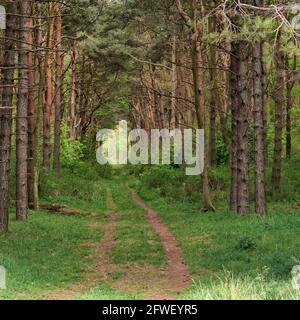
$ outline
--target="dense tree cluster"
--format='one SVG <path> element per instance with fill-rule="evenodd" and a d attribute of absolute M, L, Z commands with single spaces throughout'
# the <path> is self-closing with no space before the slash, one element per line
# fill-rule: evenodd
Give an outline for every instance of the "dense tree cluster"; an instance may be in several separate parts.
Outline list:
<path fill-rule="evenodd" d="M 267 183 L 271 183 L 275 193 L 281 189 L 281 162 L 285 146 L 287 158 L 292 155 L 292 131 L 294 120 L 292 111 L 295 101 L 293 88 L 298 81 L 299 32 L 293 18 L 298 14 L 296 5 L 288 1 L 250 0 L 213 0 L 209 1 L 197 0 L 117 0 L 113 1 L 80 0 L 60 1 L 16 0 L 0 2 L 7 10 L 7 27 L 1 34 L 0 177 L 0 231 L 8 230 L 9 194 L 9 181 L 14 178 L 10 171 L 12 149 L 16 155 L 16 214 L 18 220 L 27 220 L 28 208 L 38 208 L 38 178 L 40 169 L 48 171 L 52 168 L 59 172 L 61 165 L 62 128 L 67 128 L 68 140 L 75 141 L 93 135 L 97 127 L 114 125 L 120 116 L 129 118 L 132 128 L 142 128 L 148 131 L 154 128 L 200 128 L 205 130 L 205 168 L 201 177 L 204 210 L 216 211 L 210 195 L 209 170 L 220 163 L 220 143 L 223 151 L 221 158 L 229 154 L 228 161 L 232 177 L 229 209 L 243 215 L 249 213 L 249 167 L 255 171 L 255 195 L 256 213 L 261 216 L 267 213 L 266 194 Z M 266 167 L 271 160 L 273 167 L 272 181 L 266 180 Z M 249 143 L 253 140 L 254 149 L 249 148 Z M 254 167 L 248 165 L 253 157 Z"/>

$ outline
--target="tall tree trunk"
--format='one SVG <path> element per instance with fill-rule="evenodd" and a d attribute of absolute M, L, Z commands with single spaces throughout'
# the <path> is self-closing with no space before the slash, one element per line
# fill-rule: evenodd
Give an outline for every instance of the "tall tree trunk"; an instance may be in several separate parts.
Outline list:
<path fill-rule="evenodd" d="M 61 49 L 62 27 L 62 20 L 60 8 L 57 3 L 55 12 L 56 16 L 56 48 L 56 68 L 55 91 L 55 113 L 54 136 L 54 158 L 53 167 L 58 173 L 60 170 L 60 148 L 61 126 L 61 119 L 62 97 L 62 73 L 63 75 L 62 68 L 62 53 Z"/>
<path fill-rule="evenodd" d="M 176 116 L 177 102 L 176 95 L 178 87 L 177 74 L 177 64 L 176 66 L 177 58 L 177 37 L 174 35 L 172 38 L 172 72 L 171 77 L 172 93 L 171 106 L 170 125 L 170 129 L 174 129 L 176 125 Z"/>
<path fill-rule="evenodd" d="M 76 138 L 76 101 L 77 81 L 77 61 L 78 55 L 77 50 L 77 46 L 76 33 L 73 38 L 72 45 L 72 50 L 71 63 L 72 67 L 71 86 L 70 107 L 70 138 L 73 140 L 77 139 Z"/>
<path fill-rule="evenodd" d="M 28 200 L 30 208 L 37 209 L 37 205 L 38 201 L 36 198 L 35 187 L 37 183 L 36 179 L 37 147 L 37 120 L 36 97 L 37 90 L 36 87 L 36 72 L 34 60 L 33 45 L 33 18 L 29 18 L 29 26 L 28 43 L 29 47 L 28 60 L 28 78 L 29 86 L 28 109 Z M 35 14 L 34 13 L 34 2 L 31 3 L 31 15 Z"/>
<path fill-rule="evenodd" d="M 249 43 L 245 41 L 240 41 L 238 47 L 239 62 L 238 79 L 238 86 L 239 106 L 237 114 L 237 182 L 238 186 L 237 191 L 237 212 L 243 215 L 249 213 L 249 189 L 248 185 L 249 181 L 248 172 L 248 129 L 249 125 L 248 121 L 249 111 Z"/>
<path fill-rule="evenodd" d="M 292 128 L 291 111 L 293 102 L 292 93 L 295 82 L 294 75 L 293 73 L 288 70 L 290 70 L 289 65 L 289 59 L 287 55 L 286 67 L 287 65 L 287 86 L 286 90 L 287 94 L 286 101 L 286 156 L 287 158 L 291 158 L 292 148 L 292 131 L 291 133 Z M 294 59 L 293 66 L 293 70 L 294 72 L 297 68 L 297 57 L 295 54 Z"/>
<path fill-rule="evenodd" d="M 276 193 L 280 191 L 281 177 L 281 162 L 283 146 L 282 145 L 283 118 L 284 92 L 284 74 L 285 56 L 282 50 L 280 40 L 279 38 L 277 41 L 275 56 L 276 63 L 275 97 L 275 126 L 274 149 L 274 157 L 272 179 L 273 185 L 273 189 Z"/>
<path fill-rule="evenodd" d="M 258 215 L 262 215 L 266 214 L 266 201 L 265 178 L 265 152 L 264 129 L 264 95 L 263 52 L 263 45 L 262 41 L 256 40 L 253 46 L 253 65 L 254 75 L 253 79 L 254 83 L 254 106 L 253 110 L 255 131 L 254 135 L 255 141 L 255 196 L 256 212 Z"/>
<path fill-rule="evenodd" d="M 205 141 L 207 141 L 206 124 L 205 126 L 206 110 L 204 92 L 204 83 L 202 67 L 203 63 L 201 46 L 200 42 L 201 38 L 197 23 L 196 12 L 196 2 L 197 1 L 193 0 L 192 6 L 193 14 L 193 21 L 194 25 L 193 32 L 191 36 L 192 44 L 191 52 L 192 64 L 193 75 L 194 91 L 195 104 L 198 126 L 198 128 L 204 130 Z M 202 176 L 203 198 L 204 209 L 210 211 L 216 211 L 211 199 L 209 187 L 208 168 L 208 157 L 206 150 L 205 152 L 204 157 L 204 170 Z"/>
<path fill-rule="evenodd" d="M 231 153 L 231 183 L 230 206 L 230 210 L 237 212 L 237 194 L 238 190 L 237 171 L 237 134 L 238 136 L 237 127 L 237 118 L 239 106 L 238 89 L 238 70 L 239 66 L 238 47 L 238 43 L 234 42 L 231 47 L 231 57 L 230 74 L 231 76 L 230 81 L 231 87 L 230 85 L 231 97 L 231 124 L 232 124 L 231 128 L 232 132 Z"/>
<path fill-rule="evenodd" d="M 209 146 L 209 158 L 211 166 L 215 166 L 217 162 L 217 148 L 216 144 L 217 132 L 217 126 L 216 122 L 217 114 L 217 102 L 219 98 L 217 75 L 216 74 L 216 53 L 214 49 L 211 44 L 210 49 L 210 82 L 211 86 L 210 91 L 210 126 L 209 124 L 210 132 L 209 137 L 210 141 Z M 209 26 L 210 32 L 215 32 L 215 18 L 211 16 Z"/>
<path fill-rule="evenodd" d="M 291 116 L 292 96 L 292 88 L 293 88 L 289 82 L 289 78 L 287 81 L 287 86 L 286 109 L 286 156 L 288 159 L 291 158 L 292 141 L 291 136 L 291 131 L 292 127 L 291 120 Z"/>
<path fill-rule="evenodd" d="M 17 162 L 16 169 L 16 216 L 17 220 L 26 220 L 28 212 L 27 173 L 28 138 L 28 59 L 29 47 L 28 43 L 29 27 L 29 17 L 31 13 L 30 6 L 30 1 L 23 0 L 19 3 L 20 9 L 20 26 L 19 39 L 20 43 L 19 50 L 19 84 L 18 91 L 16 131 L 16 158 Z"/>
<path fill-rule="evenodd" d="M 45 95 L 44 99 L 43 122 L 43 166 L 46 170 L 50 169 L 51 151 L 51 124 L 52 102 L 53 97 L 52 92 L 52 57 L 53 55 L 51 51 L 53 47 L 53 38 L 54 20 L 52 17 L 50 20 L 47 37 L 47 44 L 48 50 L 46 54 L 45 63 L 46 64 L 45 69 L 46 69 L 45 74 Z M 52 15 L 53 13 L 53 4 L 49 2 L 49 14 Z"/>
<path fill-rule="evenodd" d="M 14 2 L 7 4 L 7 24 L 5 33 L 4 54 L 4 60 L 3 79 L 2 84 L 3 88 L 2 95 L 2 103 L 0 111 L 0 200 L 0 232 L 6 231 L 8 230 L 9 204 L 9 181 L 11 153 L 11 143 L 12 123 L 13 101 L 14 72 L 15 64 L 15 34 L 16 22 L 17 4 Z"/>
<path fill-rule="evenodd" d="M 265 168 L 268 164 L 268 157 L 269 157 L 268 153 L 269 149 L 268 140 L 268 121 L 269 109 L 268 102 L 267 83 L 267 72 L 266 67 L 263 63 L 263 84 L 264 94 L 263 98 L 264 98 L 263 102 L 264 106 L 263 113 L 263 118 L 264 134 L 263 132 L 264 140 L 264 154 Z"/>
<path fill-rule="evenodd" d="M 209 155 L 210 165 L 214 167 L 217 163 L 217 147 L 216 143 L 217 135 L 217 126 L 216 122 L 217 114 L 216 90 L 216 89 L 211 88 L 210 101 L 210 112 L 209 137 Z M 211 82 L 213 86 L 214 87 L 215 87 L 215 83 L 211 78 Z"/>

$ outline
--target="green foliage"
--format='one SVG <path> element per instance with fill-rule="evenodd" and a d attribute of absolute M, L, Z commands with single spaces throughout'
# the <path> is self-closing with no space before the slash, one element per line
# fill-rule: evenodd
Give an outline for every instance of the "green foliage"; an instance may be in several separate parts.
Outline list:
<path fill-rule="evenodd" d="M 291 277 L 291 271 L 294 266 L 295 266 L 296 262 L 292 257 L 285 252 L 280 251 L 276 251 L 266 257 L 266 261 L 269 273 L 270 276 L 276 279 L 285 278 Z"/>
<path fill-rule="evenodd" d="M 216 143 L 217 151 L 217 164 L 220 165 L 224 164 L 228 164 L 229 160 L 229 155 L 228 146 L 225 145 L 224 142 L 223 138 L 219 135 L 218 134 Z"/>
<path fill-rule="evenodd" d="M 74 141 L 69 138 L 68 133 L 68 128 L 66 124 L 62 124 L 61 145 L 61 163 L 63 167 L 70 168 L 74 167 L 77 163 L 83 159 L 84 155 L 85 146 L 79 141 L 77 140 Z"/>
<path fill-rule="evenodd" d="M 238 240 L 236 245 L 235 246 L 236 249 L 241 250 L 252 250 L 256 249 L 257 245 L 256 240 L 251 237 L 247 236 L 243 236 Z"/>
<path fill-rule="evenodd" d="M 153 166 L 148 170 L 143 172 L 140 176 L 140 185 L 141 189 L 151 191 L 148 195 L 150 198 L 152 190 L 152 193 L 155 198 L 155 194 L 168 199 L 171 201 L 195 201 L 199 194 L 198 190 L 200 190 L 200 181 L 199 177 L 186 176 L 184 170 L 180 168 L 174 168 L 170 166 Z"/>
<path fill-rule="evenodd" d="M 40 189 L 40 194 L 42 202 L 59 204 L 82 209 L 95 211 L 97 212 L 106 210 L 106 188 L 102 181 L 101 175 L 103 167 L 87 163 L 80 162 L 71 169 L 64 169 L 58 174 L 53 173 L 49 174 L 45 173 L 41 174 Z"/>

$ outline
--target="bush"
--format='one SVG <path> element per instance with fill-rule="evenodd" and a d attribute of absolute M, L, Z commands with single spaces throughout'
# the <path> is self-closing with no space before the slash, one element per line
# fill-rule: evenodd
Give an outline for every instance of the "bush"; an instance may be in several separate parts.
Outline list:
<path fill-rule="evenodd" d="M 270 277 L 278 279 L 279 278 L 286 278 L 291 276 L 291 271 L 293 267 L 295 264 L 295 262 L 290 256 L 283 252 L 276 251 L 270 255 L 266 258 L 266 264 L 268 268 Z"/>
<path fill-rule="evenodd" d="M 81 142 L 76 140 L 74 141 L 69 139 L 68 134 L 68 129 L 65 123 L 62 125 L 61 146 L 61 163 L 62 167 L 69 168 L 71 168 L 79 162 L 84 158 L 84 153 L 85 147 Z"/>
<path fill-rule="evenodd" d="M 155 166 L 148 168 L 148 170 L 140 174 L 140 187 L 145 191 L 144 193 L 150 192 L 154 192 L 160 196 L 168 199 L 172 201 L 193 201 L 199 199 L 200 191 L 200 180 L 199 176 L 186 176 L 185 171 L 180 168 L 175 168 L 171 166 Z"/>
<path fill-rule="evenodd" d="M 256 240 L 253 238 L 248 236 L 244 236 L 239 239 L 235 247 L 236 249 L 241 250 L 252 250 L 256 249 L 257 245 Z"/>

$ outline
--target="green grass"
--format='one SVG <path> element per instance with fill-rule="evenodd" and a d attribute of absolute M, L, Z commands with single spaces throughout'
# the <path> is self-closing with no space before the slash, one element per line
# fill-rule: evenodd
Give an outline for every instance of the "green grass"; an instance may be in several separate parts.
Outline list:
<path fill-rule="evenodd" d="M 197 281 L 188 292 L 181 295 L 180 299 L 199 300 L 268 300 L 300 300 L 300 292 L 293 289 L 289 281 L 277 280 L 269 280 L 264 277 L 264 274 L 260 274 L 255 277 L 251 276 L 235 276 L 228 272 L 224 272 L 224 275 L 215 279 Z"/>
<path fill-rule="evenodd" d="M 118 226 L 116 232 L 117 245 L 113 253 L 113 262 L 119 264 L 135 263 L 150 264 L 160 266 L 164 265 L 165 261 L 164 251 L 158 235 L 148 221 L 147 213 L 136 204 L 132 198 L 130 190 L 125 185 L 121 179 L 117 179 L 110 184 L 114 201 L 117 207 L 118 217 Z"/>
<path fill-rule="evenodd" d="M 100 287 L 92 290 L 83 295 L 79 295 L 74 299 L 81 300 L 136 300 L 141 298 L 142 297 L 138 294 L 131 294 L 124 292 L 115 291 L 109 287 Z"/>
<path fill-rule="evenodd" d="M 179 241 L 185 258 L 190 268 L 194 281 L 193 286 L 180 297 L 185 299 L 300 299 L 299 293 L 291 287 L 291 270 L 294 265 L 300 264 L 300 240 L 299 236 L 300 224 L 300 209 L 293 205 L 299 200 L 297 177 L 297 163 L 295 159 L 283 163 L 283 183 L 286 183 L 281 194 L 276 195 L 276 200 L 272 200 L 271 191 L 268 196 L 269 213 L 265 218 L 259 218 L 255 216 L 252 209 L 251 216 L 241 217 L 228 211 L 228 191 L 226 183 L 214 186 L 212 195 L 218 208 L 217 213 L 207 213 L 201 212 L 201 194 L 198 195 L 198 201 L 180 201 L 174 197 L 170 197 L 171 191 L 164 192 L 164 188 L 170 188 L 170 182 L 161 177 L 159 189 L 157 188 L 158 178 L 154 173 L 154 179 L 141 177 L 131 182 L 131 185 L 138 189 L 141 197 L 151 205 L 159 214 L 163 222 L 167 224 Z M 213 171 L 213 176 L 218 176 L 221 168 Z M 147 177 L 151 177 L 151 169 L 146 173 Z M 293 175 L 289 181 L 289 174 Z M 159 169 L 155 168 L 154 172 Z"/>
<path fill-rule="evenodd" d="M 86 266 L 91 265 L 95 263 L 91 257 L 92 253 L 90 243 L 100 241 L 102 234 L 102 230 L 98 228 L 96 229 L 88 228 L 88 224 L 95 222 L 104 221 L 101 217 L 94 218 L 88 217 L 68 217 L 60 215 L 54 215 L 41 212 L 31 212 L 27 222 L 16 222 L 11 216 L 10 233 L 0 236 L 0 265 L 6 266 L 7 272 L 7 290 L 0 292 L 0 299 L 31 299 L 40 298 L 42 294 L 53 291 L 67 289 L 70 284 L 77 283 L 83 280 Z"/>
<path fill-rule="evenodd" d="M 138 295 L 113 290 L 110 285 L 119 279 L 123 277 L 122 266 L 131 263 L 143 265 L 147 264 L 161 266 L 165 263 L 165 255 L 159 238 L 151 226 L 147 218 L 147 214 L 135 204 L 124 182 L 118 178 L 110 181 L 101 177 L 96 167 L 86 164 L 83 172 L 75 174 L 74 170 L 65 169 L 58 175 L 51 173 L 41 175 L 41 203 L 53 203 L 90 212 L 97 212 L 97 215 L 71 216 L 31 211 L 27 223 L 16 222 L 12 211 L 11 215 L 10 232 L 0 236 L 0 264 L 6 267 L 8 276 L 7 283 L 7 290 L 0 292 L 0 299 L 40 299 L 53 292 L 66 291 L 72 284 L 81 283 L 84 293 L 84 284 L 87 268 L 95 268 L 96 262 L 92 256 L 95 245 L 99 245 L 103 234 L 108 210 L 112 209 L 108 207 L 107 198 L 108 192 L 111 192 L 117 207 L 118 215 L 118 225 L 116 231 L 116 238 L 117 244 L 112 256 L 113 263 L 120 266 L 119 270 L 112 276 L 111 283 L 100 283 L 93 289 L 87 289 L 86 293 L 78 294 L 74 299 L 99 299 L 103 300 L 118 299 L 138 299 Z M 98 228 L 90 228 L 94 224 Z"/>
<path fill-rule="evenodd" d="M 185 258 L 190 268 L 195 283 L 189 292 L 182 295 L 182 298 L 205 299 L 230 299 L 234 291 L 234 298 L 244 298 L 279 299 L 286 298 L 291 299 L 300 297 L 291 285 L 291 270 L 293 266 L 299 264 L 300 258 L 300 241 L 299 237 L 300 219 L 300 211 L 290 212 L 272 212 L 265 218 L 260 219 L 254 216 L 242 218 L 228 212 L 204 213 L 187 205 L 186 210 L 181 206 L 180 211 L 175 204 L 167 204 L 162 200 L 149 202 L 158 212 L 162 219 L 170 228 L 179 241 Z M 228 284 L 228 277 L 223 277 L 230 272 L 230 284 Z"/>
<path fill-rule="evenodd" d="M 156 210 L 164 223 L 168 225 L 179 242 L 193 278 L 193 285 L 179 297 L 185 299 L 300 299 L 300 294 L 291 287 L 291 268 L 300 262 L 300 209 L 298 159 L 283 162 L 283 191 L 273 199 L 271 187 L 268 193 L 269 215 L 263 218 L 257 218 L 253 213 L 244 218 L 227 211 L 229 180 L 228 170 L 222 167 L 211 171 L 212 194 L 219 211 L 215 213 L 201 213 L 201 199 L 196 178 L 183 176 L 179 169 L 159 167 L 131 168 L 131 175 L 120 177 L 121 168 L 117 168 L 117 176 L 104 179 L 98 167 L 87 164 L 77 168 L 64 169 L 60 175 L 50 174 L 43 174 L 41 178 L 41 194 L 42 202 L 63 204 L 70 207 L 98 213 L 98 216 L 66 216 L 41 212 L 31 212 L 28 222 L 20 223 L 14 222 L 13 211 L 11 216 L 10 233 L 0 236 L 0 265 L 4 265 L 8 272 L 8 289 L 0 292 L 0 299 L 33 299 L 42 298 L 45 294 L 68 289 L 71 284 L 83 282 L 87 266 L 94 268 L 95 262 L 91 256 L 93 244 L 98 244 L 102 237 L 106 219 L 106 212 L 111 210 L 107 204 L 108 191 L 112 194 L 118 215 L 115 239 L 117 243 L 112 253 L 112 262 L 119 267 L 107 282 L 97 285 L 92 289 L 77 295 L 75 299 L 109 300 L 118 299 L 140 299 L 140 295 L 112 289 L 125 274 L 122 269 L 124 265 L 133 264 L 142 266 L 148 264 L 160 268 L 166 264 L 165 254 L 159 238 L 148 221 L 147 215 L 132 199 L 130 190 L 126 186 L 126 182 L 140 193 L 141 197 Z M 89 228 L 96 223 L 98 228 Z M 110 171 L 106 168 L 105 176 Z"/>
<path fill-rule="evenodd" d="M 101 176 L 101 172 L 97 171 L 97 167 L 87 162 L 85 165 L 76 169 L 63 169 L 59 175 L 52 172 L 50 174 L 44 173 L 41 175 L 40 190 L 42 203 L 51 204 L 58 204 L 89 211 L 103 212 L 107 210 L 107 204 L 106 200 L 107 196 L 107 190 L 104 180 Z"/>

